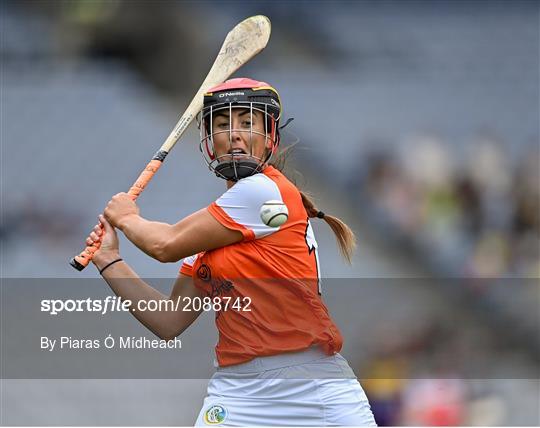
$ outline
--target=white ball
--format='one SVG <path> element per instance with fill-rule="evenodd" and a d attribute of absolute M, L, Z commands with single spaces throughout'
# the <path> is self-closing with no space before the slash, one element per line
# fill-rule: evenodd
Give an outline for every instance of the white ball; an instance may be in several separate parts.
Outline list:
<path fill-rule="evenodd" d="M 286 205 L 282 201 L 274 200 L 269 200 L 264 203 L 261 207 L 260 212 L 260 217 L 264 224 L 271 227 L 279 227 L 287 221 L 288 217 L 288 210 Z"/>

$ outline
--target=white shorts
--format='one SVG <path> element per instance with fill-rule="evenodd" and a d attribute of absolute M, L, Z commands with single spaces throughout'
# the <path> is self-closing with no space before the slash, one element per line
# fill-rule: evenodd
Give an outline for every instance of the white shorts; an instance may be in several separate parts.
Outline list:
<path fill-rule="evenodd" d="M 209 381 L 208 393 L 196 422 L 197 426 L 376 426 L 375 421 L 365 394 L 348 363 L 341 355 L 328 356 L 316 347 L 304 351 L 258 358 L 246 363 L 219 369 Z"/>

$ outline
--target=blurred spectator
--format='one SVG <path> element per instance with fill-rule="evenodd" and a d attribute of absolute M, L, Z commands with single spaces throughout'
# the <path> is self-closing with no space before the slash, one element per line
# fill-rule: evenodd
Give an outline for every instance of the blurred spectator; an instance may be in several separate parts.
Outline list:
<path fill-rule="evenodd" d="M 51 248 L 55 248 L 53 244 L 70 238 L 78 234 L 77 230 L 80 222 L 80 216 L 74 213 L 72 209 L 66 206 L 61 197 L 52 195 L 48 197 L 47 201 L 43 201 L 32 195 L 30 195 L 17 202 L 6 203 L 2 213 L 2 224 L 0 228 L 0 238 L 7 247 L 21 239 L 33 239 L 31 240 L 43 239 L 51 242 Z"/>
<path fill-rule="evenodd" d="M 488 278 L 493 278 L 503 276 L 507 271 L 509 267 L 509 240 L 507 235 L 496 230 L 491 230 L 484 233 L 479 237 L 475 245 L 473 253 L 470 262 L 470 268 L 467 273 L 477 277 Z"/>
<path fill-rule="evenodd" d="M 401 395 L 407 379 L 410 375 L 409 358 L 410 338 L 407 342 L 397 332 L 396 327 L 388 324 L 380 324 L 375 327 L 376 335 L 379 339 L 375 352 L 366 366 L 361 369 L 363 379 L 362 384 L 368 396 L 378 426 L 394 426 L 398 424 L 401 405 Z"/>
<path fill-rule="evenodd" d="M 439 379 L 412 379 L 405 389 L 403 396 L 403 405 L 401 419 L 401 423 L 408 426 L 453 426 L 462 425 L 465 419 L 466 403 L 466 390 L 462 379 L 444 378 L 442 375 Z"/>
<path fill-rule="evenodd" d="M 536 147 L 515 165 L 511 164 L 502 144 L 492 137 L 482 136 L 470 141 L 464 162 L 457 162 L 457 154 L 447 149 L 441 138 L 430 136 L 417 136 L 406 142 L 403 155 L 398 157 L 377 145 L 376 151 L 368 155 L 363 163 L 365 170 L 359 185 L 362 198 L 376 210 L 377 223 L 386 222 L 385 233 L 389 239 L 392 233 L 413 245 L 419 255 L 444 275 L 458 276 L 463 275 L 485 278 L 492 278 L 508 276 L 523 277 L 538 276 L 540 261 L 540 192 L 539 151 Z"/>

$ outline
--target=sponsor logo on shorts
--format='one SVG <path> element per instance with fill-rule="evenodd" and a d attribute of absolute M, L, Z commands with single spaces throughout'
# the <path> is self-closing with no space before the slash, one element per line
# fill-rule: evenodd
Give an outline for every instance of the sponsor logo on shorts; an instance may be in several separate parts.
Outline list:
<path fill-rule="evenodd" d="M 204 422 L 208 425 L 216 425 L 220 424 L 224 422 L 228 414 L 227 410 L 224 406 L 219 404 L 215 404 L 210 407 L 204 414 Z"/>

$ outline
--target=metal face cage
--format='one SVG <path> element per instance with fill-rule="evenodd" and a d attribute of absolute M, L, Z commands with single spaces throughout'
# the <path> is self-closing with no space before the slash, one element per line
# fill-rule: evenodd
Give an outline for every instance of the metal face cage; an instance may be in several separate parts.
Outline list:
<path fill-rule="evenodd" d="M 203 109 L 198 118 L 200 133 L 200 149 L 204 159 L 208 166 L 218 177 L 228 180 L 236 181 L 262 171 L 276 150 L 279 143 L 279 137 L 276 118 L 271 114 L 268 103 L 240 102 L 229 102 L 207 106 Z"/>

